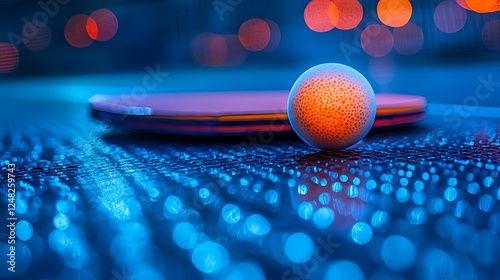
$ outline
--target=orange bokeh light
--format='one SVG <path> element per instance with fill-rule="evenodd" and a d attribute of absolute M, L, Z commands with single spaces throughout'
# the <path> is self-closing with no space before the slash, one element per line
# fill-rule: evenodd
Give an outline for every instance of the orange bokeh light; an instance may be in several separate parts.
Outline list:
<path fill-rule="evenodd" d="M 50 28 L 44 23 L 40 22 L 27 22 L 23 27 L 22 31 L 23 35 L 23 42 L 27 49 L 34 52 L 38 52 L 46 49 L 50 44 L 52 40 L 52 32 Z"/>
<path fill-rule="evenodd" d="M 17 67 L 19 63 L 19 53 L 17 49 L 13 44 L 5 42 L 0 42 L 0 73 L 8 73 L 14 71 Z"/>
<path fill-rule="evenodd" d="M 329 12 L 329 18 L 332 24 L 337 28 L 341 30 L 348 30 L 353 29 L 357 27 L 361 21 L 363 17 L 363 8 L 360 2 L 356 0 L 333 0 L 332 4 L 335 8 L 330 7 Z"/>
<path fill-rule="evenodd" d="M 97 23 L 93 19 L 86 15 L 81 14 L 77 14 L 69 19 L 66 24 L 64 34 L 67 41 L 71 46 L 79 48 L 84 48 L 89 46 L 95 41 L 89 35 L 87 31 L 90 25 L 92 29 L 97 29 Z"/>
<path fill-rule="evenodd" d="M 330 20 L 330 7 L 333 3 L 329 0 L 312 0 L 306 7 L 304 11 L 304 19 L 306 24 L 312 31 L 319 32 L 327 32 L 333 29 L 335 27 Z"/>
<path fill-rule="evenodd" d="M 456 0 L 457 4 L 458 4 L 463 8 L 468 10 L 472 10 L 471 9 L 467 4 L 467 1 L 465 0 Z"/>
<path fill-rule="evenodd" d="M 446 33 L 455 33 L 463 28 L 467 20 L 467 15 L 466 11 L 459 6 L 455 1 L 448 0 L 440 3 L 436 8 L 434 14 L 434 19 L 435 23 L 439 30 Z"/>
<path fill-rule="evenodd" d="M 424 41 L 424 35 L 422 29 L 417 25 L 411 22 L 410 22 L 403 26 L 399 28 L 395 28 L 393 33 L 394 41 L 394 48 L 400 53 L 405 55 L 409 55 L 418 53 L 422 48 Z"/>
<path fill-rule="evenodd" d="M 364 51 L 369 55 L 373 57 L 382 57 L 388 54 L 392 49 L 394 45 L 394 40 L 393 36 L 391 32 L 385 25 L 377 24 L 371 24 L 365 28 L 361 35 L 361 44 Z"/>
<path fill-rule="evenodd" d="M 388 26 L 393 27 L 401 27 L 405 25 L 410 19 L 412 15 L 412 7 L 411 3 L 407 0 L 380 0 L 377 6 L 377 14 L 382 23 Z"/>
<path fill-rule="evenodd" d="M 263 51 L 270 52 L 275 50 L 278 46 L 281 40 L 281 33 L 279 27 L 276 22 L 275 22 L 271 20 L 265 20 L 267 23 L 270 29 L 271 33 L 270 41 L 268 45 L 263 49 Z"/>
<path fill-rule="evenodd" d="M 479 13 L 488 13 L 493 12 L 500 11 L 500 1 L 496 0 L 466 0 L 466 3 L 470 8 L 472 10 Z"/>
<path fill-rule="evenodd" d="M 97 41 L 107 41 L 113 38 L 117 32 L 118 28 L 118 21 L 114 13 L 109 10 L 105 9 L 100 9 L 93 12 L 89 17 L 93 20 L 88 20 L 86 27 L 87 32 L 89 36 L 93 39 Z"/>
<path fill-rule="evenodd" d="M 271 30 L 267 22 L 261 19 L 254 18 L 248 20 L 241 25 L 239 29 L 238 36 L 241 43 L 247 50 L 252 51 L 261 51 L 267 47 L 271 39 Z"/>

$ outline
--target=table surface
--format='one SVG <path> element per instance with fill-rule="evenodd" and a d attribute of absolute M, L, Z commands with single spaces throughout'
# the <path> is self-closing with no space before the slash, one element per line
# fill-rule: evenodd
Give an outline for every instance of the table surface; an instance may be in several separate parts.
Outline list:
<path fill-rule="evenodd" d="M 7 180 L 9 163 L 15 164 L 18 229 L 16 275 L 2 268 L 0 278 L 21 279 L 222 279 L 404 279 L 500 279 L 500 179 L 500 119 L 461 117 L 453 122 L 432 114 L 417 126 L 390 131 L 373 132 L 356 145 L 344 151 L 322 152 L 308 146 L 295 136 L 282 136 L 264 133 L 249 137 L 227 138 L 200 138 L 110 131 L 105 125 L 89 121 L 85 107 L 69 105 L 61 109 L 84 117 L 80 119 L 36 119 L 29 125 L 5 125 L 0 144 L 2 180 Z M 0 241 L 1 261 L 5 262 L 8 248 L 5 233 Z M 2 211 L 1 220 L 6 221 L 8 211 Z"/>

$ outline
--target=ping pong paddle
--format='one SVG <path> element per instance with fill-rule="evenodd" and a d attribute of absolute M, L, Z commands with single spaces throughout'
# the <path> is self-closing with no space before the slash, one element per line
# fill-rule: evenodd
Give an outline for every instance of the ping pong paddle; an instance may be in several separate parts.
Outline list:
<path fill-rule="evenodd" d="M 214 92 L 151 94 L 140 99 L 136 96 L 128 95 L 113 96 L 95 95 L 89 99 L 92 109 L 92 115 L 97 119 L 109 122 L 118 127 L 135 130 L 175 134 L 194 135 L 245 135 L 263 131 L 272 131 L 276 133 L 294 133 L 288 121 L 287 110 L 287 103 L 289 91 L 248 91 L 244 92 Z M 396 94 L 376 94 L 377 112 L 373 129 L 382 129 L 411 124 L 415 123 L 424 118 L 425 114 L 426 101 L 424 97 Z"/>

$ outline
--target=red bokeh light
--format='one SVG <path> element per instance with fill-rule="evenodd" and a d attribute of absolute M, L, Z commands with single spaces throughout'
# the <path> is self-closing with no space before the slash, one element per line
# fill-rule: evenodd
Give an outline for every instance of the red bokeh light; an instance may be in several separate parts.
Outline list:
<path fill-rule="evenodd" d="M 267 47 L 271 39 L 271 30 L 267 22 L 261 19 L 254 18 L 248 20 L 241 25 L 238 32 L 239 40 L 246 49 L 250 51 L 261 51 Z"/>
<path fill-rule="evenodd" d="M 113 38 L 117 32 L 118 28 L 118 21 L 114 13 L 109 10 L 105 9 L 100 9 L 93 12 L 89 17 L 93 20 L 88 20 L 86 27 L 87 32 L 89 36 L 93 39 L 97 41 L 107 41 Z"/>
<path fill-rule="evenodd" d="M 410 22 L 403 26 L 399 28 L 395 28 L 393 33 L 394 41 L 394 48 L 400 53 L 406 55 L 416 54 L 422 49 L 424 41 L 424 35 L 422 29 L 417 25 L 411 22 Z"/>
<path fill-rule="evenodd" d="M 192 58 L 199 64 L 205 66 L 219 67 L 222 66 L 234 66 L 242 64 L 248 56 L 248 52 L 241 44 L 237 35 L 231 34 L 220 35 L 211 33 L 200 33 L 192 40 L 191 49 Z"/>
<path fill-rule="evenodd" d="M 331 3 L 335 8 L 329 8 L 329 14 L 331 23 L 337 28 L 341 30 L 348 30 L 353 29 L 357 27 L 361 21 L 363 17 L 363 8 L 360 2 L 356 0 L 336 0 Z"/>
<path fill-rule="evenodd" d="M 465 10 L 458 5 L 455 1 L 448 0 L 440 3 L 436 8 L 434 14 L 434 19 L 435 23 L 439 30 L 446 33 L 455 33 L 462 29 L 466 22 L 467 18 L 467 14 Z"/>
<path fill-rule="evenodd" d="M 13 44 L 5 42 L 0 42 L 0 73 L 8 73 L 14 71 L 17 67 L 19 63 L 19 53 L 17 49 Z"/>
<path fill-rule="evenodd" d="M 330 19 L 330 7 L 333 3 L 329 0 L 312 0 L 306 7 L 304 11 L 304 19 L 306 24 L 312 31 L 319 32 L 327 32 L 335 28 Z"/>
<path fill-rule="evenodd" d="M 93 19 L 86 15 L 81 14 L 77 14 L 69 19 L 65 26 L 65 30 L 64 34 L 67 41 L 71 46 L 79 48 L 84 48 L 89 46 L 95 41 L 89 35 L 87 31 L 89 28 L 97 30 L 97 23 Z"/>
<path fill-rule="evenodd" d="M 361 35 L 361 44 L 364 51 L 369 55 L 375 57 L 381 57 L 387 55 L 392 49 L 394 44 L 394 40 L 393 36 L 391 32 L 385 25 L 377 24 L 371 24 L 365 28 Z"/>
<path fill-rule="evenodd" d="M 22 31 L 23 35 L 23 42 L 28 50 L 35 52 L 38 52 L 46 49 L 50 44 L 52 40 L 52 32 L 50 28 L 44 23 L 40 22 L 27 22 L 23 27 Z"/>

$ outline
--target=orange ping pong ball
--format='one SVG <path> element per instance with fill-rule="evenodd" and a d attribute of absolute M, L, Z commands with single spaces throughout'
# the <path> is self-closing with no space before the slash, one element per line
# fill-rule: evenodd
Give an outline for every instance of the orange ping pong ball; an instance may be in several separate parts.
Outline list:
<path fill-rule="evenodd" d="M 376 114 L 376 102 L 373 89 L 364 76 L 354 69 L 342 64 L 328 63 L 313 67 L 301 75 L 293 86 L 288 99 L 288 117 L 291 125 L 296 133 L 307 143 L 312 146 L 325 150 L 338 150 L 350 147 L 366 136 L 374 122 Z"/>

